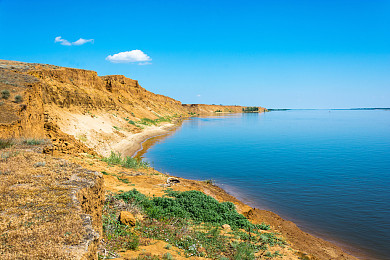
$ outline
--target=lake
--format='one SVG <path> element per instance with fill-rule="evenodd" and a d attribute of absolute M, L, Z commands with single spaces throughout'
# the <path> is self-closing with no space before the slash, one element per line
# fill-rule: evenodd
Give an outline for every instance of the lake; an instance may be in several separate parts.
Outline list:
<path fill-rule="evenodd" d="M 257 208 L 270 210 L 295 223 L 305 231 L 317 236 L 337 243 L 353 253 L 365 259 L 390 259 L 390 111 L 382 110 L 288 110 L 263 113 L 228 114 L 202 118 L 194 118 L 184 121 L 181 127 L 164 138 L 156 138 L 154 145 L 142 153 L 142 157 L 151 163 L 157 170 L 185 178 L 202 180 L 213 179 L 216 184 L 246 203 Z"/>

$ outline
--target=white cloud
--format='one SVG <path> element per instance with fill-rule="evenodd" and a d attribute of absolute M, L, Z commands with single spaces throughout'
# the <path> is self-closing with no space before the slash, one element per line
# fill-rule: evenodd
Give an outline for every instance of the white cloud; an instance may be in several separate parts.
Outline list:
<path fill-rule="evenodd" d="M 80 39 L 72 43 L 72 45 L 82 45 L 89 42 L 94 43 L 94 39 L 86 39 L 80 38 Z"/>
<path fill-rule="evenodd" d="M 196 95 L 197 97 L 201 97 L 201 95 L 199 94 Z"/>
<path fill-rule="evenodd" d="M 55 38 L 55 43 L 60 43 L 62 45 L 69 46 L 74 45 L 78 45 L 76 46 L 82 45 L 89 42 L 94 43 L 94 39 L 85 39 L 81 38 L 78 40 L 72 43 L 65 39 L 64 39 L 60 36 L 59 36 Z"/>
<path fill-rule="evenodd" d="M 66 40 L 61 38 L 61 36 L 59 36 L 55 38 L 55 43 L 59 42 L 61 45 L 65 45 L 68 46 L 73 45 L 68 41 Z"/>
<path fill-rule="evenodd" d="M 139 65 L 146 65 L 151 63 L 147 62 L 152 60 L 149 56 L 140 50 L 133 50 L 131 51 L 121 52 L 116 54 L 107 56 L 106 59 L 107 60 L 114 63 L 124 63 L 135 62 L 139 62 Z"/>

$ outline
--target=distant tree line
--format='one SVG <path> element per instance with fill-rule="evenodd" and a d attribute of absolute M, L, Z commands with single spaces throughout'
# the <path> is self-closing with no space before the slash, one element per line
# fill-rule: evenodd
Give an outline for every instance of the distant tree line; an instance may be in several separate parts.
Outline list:
<path fill-rule="evenodd" d="M 241 109 L 243 110 L 241 111 L 246 112 L 258 112 L 259 110 L 259 108 L 257 107 L 246 107 Z"/>

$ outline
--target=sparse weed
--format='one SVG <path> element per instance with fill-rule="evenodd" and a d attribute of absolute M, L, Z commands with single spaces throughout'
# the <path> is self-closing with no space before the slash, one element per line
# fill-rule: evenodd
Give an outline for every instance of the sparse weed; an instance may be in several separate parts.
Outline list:
<path fill-rule="evenodd" d="M 0 139 L 0 149 L 3 149 L 8 148 L 14 145 L 16 143 L 13 140 L 9 139 Z"/>
<path fill-rule="evenodd" d="M 169 253 L 165 253 L 162 258 L 164 260 L 174 260 L 174 257 Z"/>
<path fill-rule="evenodd" d="M 118 177 L 117 178 L 118 180 L 126 184 L 130 183 L 129 182 L 129 180 L 127 179 L 122 178 Z"/>
<path fill-rule="evenodd" d="M 16 156 L 20 153 L 17 151 L 11 151 L 9 152 L 2 152 L 0 156 L 1 160 L 2 159 L 8 160 L 6 159 L 11 158 Z"/>
<path fill-rule="evenodd" d="M 23 144 L 30 145 L 40 145 L 44 143 L 45 141 L 46 140 L 32 139 L 27 139 L 23 141 Z"/>

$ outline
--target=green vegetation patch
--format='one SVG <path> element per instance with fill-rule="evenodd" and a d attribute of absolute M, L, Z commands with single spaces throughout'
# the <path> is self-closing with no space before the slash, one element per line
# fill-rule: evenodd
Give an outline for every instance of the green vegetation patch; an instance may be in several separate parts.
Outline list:
<path fill-rule="evenodd" d="M 154 125 L 158 125 L 159 123 L 166 122 L 171 122 L 172 120 L 172 118 L 168 116 L 164 117 L 160 117 L 156 119 L 142 118 L 138 123 L 140 124 L 149 126 Z"/>
<path fill-rule="evenodd" d="M 259 110 L 259 108 L 257 107 L 246 107 L 241 109 L 243 110 L 241 111 L 246 112 L 258 112 Z"/>
<path fill-rule="evenodd" d="M 260 251 L 264 254 L 270 246 L 279 245 L 284 246 L 285 242 L 275 234 L 265 230 L 270 230 L 269 224 L 255 225 L 251 223 L 242 215 L 237 212 L 233 203 L 227 202 L 219 202 L 213 198 L 198 191 L 190 191 L 180 192 L 167 190 L 164 197 L 149 197 L 134 189 L 130 191 L 110 195 L 106 201 L 103 214 L 104 234 L 108 241 L 107 248 L 111 250 L 121 250 L 120 246 L 133 247 L 137 242 L 133 239 L 136 235 L 140 238 L 138 243 L 142 244 L 146 237 L 167 242 L 167 250 L 173 246 L 183 250 L 186 257 L 197 256 L 219 259 L 256 259 L 255 254 Z M 136 214 L 142 213 L 145 217 L 137 221 L 136 225 L 132 229 L 119 223 L 118 219 L 119 209 L 124 207 L 123 201 L 126 208 Z M 232 229 L 222 229 L 222 224 L 229 224 Z M 124 231 L 118 230 L 124 227 Z"/>
<path fill-rule="evenodd" d="M 170 190 L 166 190 L 167 196 L 149 198 L 139 192 L 135 188 L 133 190 L 116 195 L 118 199 L 122 199 L 127 202 L 132 202 L 138 204 L 142 207 L 149 217 L 159 219 L 174 217 L 193 220 L 196 223 L 207 223 L 218 226 L 225 224 L 229 224 L 234 229 L 242 229 L 255 231 L 260 229 L 267 230 L 271 228 L 267 225 L 255 225 L 251 223 L 242 215 L 237 212 L 233 203 L 229 202 L 219 202 L 215 199 L 199 191 L 194 190 L 190 191 L 180 192 Z"/>
<path fill-rule="evenodd" d="M 129 168 L 137 169 L 140 168 L 147 168 L 149 167 L 149 163 L 143 161 L 138 159 L 127 156 L 123 158 L 122 157 L 120 153 L 111 152 L 111 153 L 109 157 L 105 157 L 101 160 L 107 162 L 108 164 L 115 165 L 121 165 L 122 167 Z"/>

